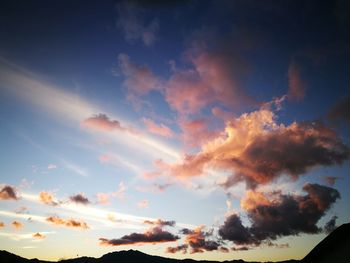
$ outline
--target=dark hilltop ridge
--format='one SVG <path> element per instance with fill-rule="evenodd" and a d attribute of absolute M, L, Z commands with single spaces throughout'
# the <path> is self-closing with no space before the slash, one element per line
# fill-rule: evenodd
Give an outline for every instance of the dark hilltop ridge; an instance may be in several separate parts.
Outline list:
<path fill-rule="evenodd" d="M 281 261 L 278 263 L 346 263 L 350 263 L 350 223 L 347 223 L 340 226 L 331 233 L 316 246 L 310 253 L 300 260 L 293 260 Z M 134 250 L 130 250 L 126 251 L 114 252 L 106 254 L 99 258 L 85 257 L 58 261 L 62 263 L 122 263 L 126 262 L 145 263 L 217 263 L 217 261 L 198 261 L 190 259 L 179 260 L 150 255 Z M 6 251 L 0 251 L 0 263 L 49 263 L 49 261 L 44 261 L 36 259 L 26 259 L 8 252 Z M 241 260 L 234 260 L 230 261 L 223 261 L 226 263 L 244 263 L 247 261 Z"/>

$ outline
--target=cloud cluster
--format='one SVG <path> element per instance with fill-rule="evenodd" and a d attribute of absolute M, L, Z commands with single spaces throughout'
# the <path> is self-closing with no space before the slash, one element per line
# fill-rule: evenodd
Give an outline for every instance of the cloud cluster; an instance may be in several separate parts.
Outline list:
<path fill-rule="evenodd" d="M 132 245 L 149 244 L 153 244 L 169 242 L 173 242 L 179 239 L 179 237 L 167 231 L 164 231 L 161 227 L 157 226 L 152 228 L 148 230 L 144 233 L 132 233 L 129 235 L 125 235 L 120 238 L 116 239 L 112 239 L 100 238 L 100 245 L 107 246 L 113 246 Z"/>
<path fill-rule="evenodd" d="M 69 197 L 70 201 L 75 203 L 80 204 L 86 205 L 90 203 L 90 202 L 87 197 L 86 197 L 82 194 L 77 194 Z"/>
<path fill-rule="evenodd" d="M 46 217 L 46 221 L 55 225 L 63 226 L 73 228 L 79 228 L 85 230 L 90 228 L 87 224 L 86 222 L 73 219 L 70 219 L 66 220 L 61 218 L 57 216 L 51 216 L 47 218 Z"/>
<path fill-rule="evenodd" d="M 247 213 L 248 218 L 251 222 L 251 226 L 247 227 L 243 225 L 241 219 L 237 214 L 233 214 L 227 217 L 226 220 L 219 230 L 219 234 L 223 239 L 231 241 L 238 245 L 259 245 L 262 241 L 273 240 L 281 236 L 296 235 L 303 233 L 313 234 L 318 233 L 323 230 L 317 224 L 319 220 L 330 208 L 340 196 L 339 192 L 335 189 L 317 184 L 308 183 L 304 185 L 303 190 L 307 195 L 285 195 L 278 191 L 268 193 L 264 193 L 250 190 L 247 194 L 241 201 L 241 206 Z"/>
<path fill-rule="evenodd" d="M 313 122 L 293 123 L 287 126 L 276 122 L 276 115 L 270 108 L 263 107 L 250 113 L 245 113 L 231 121 L 226 123 L 225 132 L 202 145 L 199 153 L 185 155 L 181 162 L 171 164 L 158 160 L 155 164 L 159 170 L 153 174 L 149 172 L 148 176 L 167 175 L 174 177 L 186 178 L 204 175 L 208 168 L 231 173 L 225 182 L 221 183 L 223 187 L 227 188 L 241 181 L 245 181 L 249 187 L 253 188 L 260 184 L 266 184 L 271 182 L 283 175 L 296 179 L 314 167 L 321 166 L 339 165 L 350 157 L 350 149 L 332 129 L 319 122 Z"/>
<path fill-rule="evenodd" d="M 208 238 L 212 235 L 212 231 L 205 231 L 203 225 L 202 225 L 192 230 L 188 229 L 184 229 L 181 231 L 185 236 L 184 244 L 179 245 L 175 247 L 168 247 L 166 250 L 167 253 L 176 253 L 178 252 L 187 253 L 189 248 L 191 254 L 196 253 L 202 253 L 206 251 L 225 250 L 225 252 L 227 248 L 221 246 L 219 242 Z"/>
<path fill-rule="evenodd" d="M 15 188 L 11 186 L 7 185 L 4 185 L 0 191 L 0 200 L 17 200 L 20 198 L 17 195 Z"/>

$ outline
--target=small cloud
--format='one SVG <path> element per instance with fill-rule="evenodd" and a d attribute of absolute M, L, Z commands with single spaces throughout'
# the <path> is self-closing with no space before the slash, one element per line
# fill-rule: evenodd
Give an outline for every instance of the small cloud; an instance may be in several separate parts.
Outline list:
<path fill-rule="evenodd" d="M 100 245 L 105 246 L 114 246 L 133 245 L 152 244 L 156 244 L 168 242 L 173 242 L 179 239 L 179 237 L 167 231 L 161 230 L 163 229 L 159 227 L 155 227 L 148 230 L 144 233 L 132 233 L 129 235 L 125 235 L 120 238 L 116 239 L 112 239 L 100 238 Z"/>
<path fill-rule="evenodd" d="M 21 222 L 15 221 L 14 220 L 11 224 L 11 226 L 17 230 L 19 230 L 23 228 L 24 226 Z"/>
<path fill-rule="evenodd" d="M 33 238 L 38 239 L 44 239 L 46 236 L 42 234 L 41 235 L 38 231 L 37 233 L 33 234 Z"/>
<path fill-rule="evenodd" d="M 155 221 L 146 220 L 143 222 L 144 224 L 155 225 L 162 227 L 163 226 L 175 226 L 176 222 L 174 221 L 164 221 L 160 219 L 159 219 Z"/>
<path fill-rule="evenodd" d="M 4 228 L 5 226 L 6 225 L 2 222 L 0 222 L 0 228 Z"/>
<path fill-rule="evenodd" d="M 0 191 L 0 200 L 17 200 L 19 199 L 16 192 L 15 188 L 11 186 L 7 185 L 4 185 Z"/>
<path fill-rule="evenodd" d="M 53 195 L 52 194 L 48 192 L 43 191 L 39 193 L 39 198 L 40 202 L 41 202 L 45 204 L 54 206 L 58 205 L 58 202 L 54 201 L 55 200 Z"/>
<path fill-rule="evenodd" d="M 350 96 L 343 98 L 334 105 L 333 106 L 329 111 L 328 113 L 328 117 L 331 121 L 340 122 L 345 122 L 349 124 L 350 124 Z"/>
<path fill-rule="evenodd" d="M 145 200 L 140 200 L 142 201 L 138 202 L 137 206 L 142 209 L 147 208 L 149 205 L 149 201 L 147 199 L 143 199 Z"/>
<path fill-rule="evenodd" d="M 333 187 L 335 184 L 337 180 L 342 179 L 342 177 L 334 176 L 323 176 L 322 178 L 329 186 Z"/>
<path fill-rule="evenodd" d="M 332 232 L 336 227 L 336 221 L 338 217 L 337 216 L 333 216 L 325 225 L 324 227 L 324 231 L 328 234 Z"/>
<path fill-rule="evenodd" d="M 157 124 L 151 120 L 146 118 L 144 118 L 143 121 L 148 131 L 149 132 L 163 137 L 170 138 L 174 137 L 174 133 L 169 127 L 162 123 L 158 125 L 159 124 Z"/>
<path fill-rule="evenodd" d="M 90 228 L 87 224 L 86 222 L 73 219 L 70 219 L 66 220 L 61 218 L 57 216 L 52 216 L 47 218 L 46 217 L 46 221 L 51 223 L 55 225 L 63 226 L 73 228 L 79 228 L 85 230 Z"/>
<path fill-rule="evenodd" d="M 105 114 L 100 113 L 100 114 L 95 115 L 82 121 L 81 126 L 84 128 L 86 128 L 101 131 L 105 131 L 109 132 L 115 130 L 119 130 L 123 131 L 127 130 L 126 128 L 122 127 L 119 121 L 115 120 L 110 120 L 108 116 Z"/>
<path fill-rule="evenodd" d="M 86 205 L 90 203 L 90 201 L 82 194 L 79 194 L 75 195 L 69 197 L 70 201 L 80 204 Z"/>
<path fill-rule="evenodd" d="M 49 164 L 47 167 L 48 170 L 53 170 L 58 168 L 57 165 L 53 164 Z"/>

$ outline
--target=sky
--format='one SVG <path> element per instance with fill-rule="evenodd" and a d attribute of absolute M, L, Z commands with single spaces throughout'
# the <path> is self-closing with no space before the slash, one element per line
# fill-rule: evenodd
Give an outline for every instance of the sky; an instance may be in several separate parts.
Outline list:
<path fill-rule="evenodd" d="M 350 162 L 350 37 L 350 6 L 348 1 L 254 1 L 250 0 L 214 1 L 2 1 L 0 5 L 0 166 L 0 248 L 27 258 L 54 260 L 85 256 L 99 257 L 109 252 L 133 249 L 162 257 L 219 260 L 273 261 L 302 258 L 321 240 L 336 227 L 350 221 Z"/>

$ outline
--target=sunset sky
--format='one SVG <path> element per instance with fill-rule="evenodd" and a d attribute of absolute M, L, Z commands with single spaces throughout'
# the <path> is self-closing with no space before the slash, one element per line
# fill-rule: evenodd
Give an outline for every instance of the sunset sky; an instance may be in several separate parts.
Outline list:
<path fill-rule="evenodd" d="M 167 257 L 218 260 L 242 259 L 260 261 L 302 258 L 335 227 L 350 221 L 350 40 L 350 4 L 347 0 L 327 1 L 243 1 L 155 1 L 77 1 L 1 1 L 0 12 L 0 248 L 24 257 L 51 260 L 81 256 L 99 257 L 108 252 L 135 249 L 149 254 Z"/>

